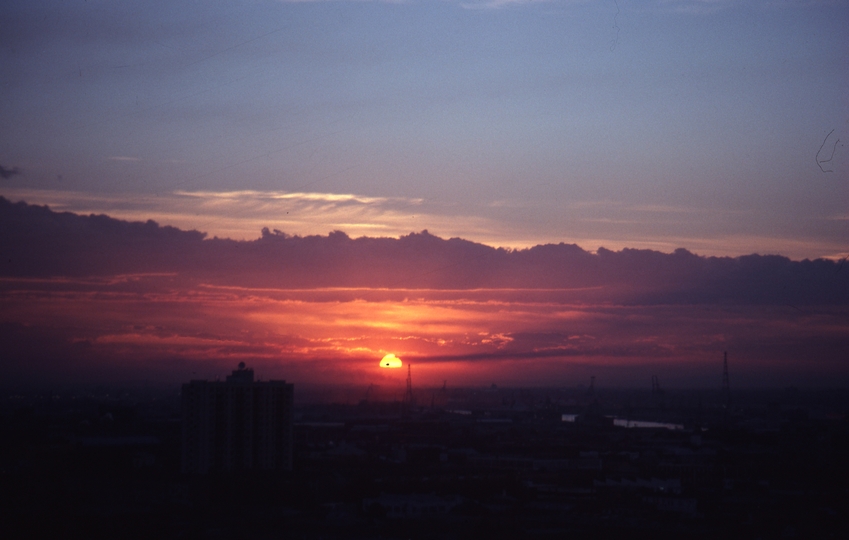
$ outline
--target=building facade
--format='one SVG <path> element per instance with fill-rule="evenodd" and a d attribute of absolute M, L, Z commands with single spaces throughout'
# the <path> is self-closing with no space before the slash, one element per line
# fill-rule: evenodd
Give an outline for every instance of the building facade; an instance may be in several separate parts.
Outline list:
<path fill-rule="evenodd" d="M 182 385 L 182 472 L 190 474 L 206 474 L 211 472 L 230 473 L 242 471 L 289 471 L 292 467 L 293 394 L 294 386 L 283 381 L 254 381 L 254 372 L 242 363 L 224 382 L 195 380 Z"/>

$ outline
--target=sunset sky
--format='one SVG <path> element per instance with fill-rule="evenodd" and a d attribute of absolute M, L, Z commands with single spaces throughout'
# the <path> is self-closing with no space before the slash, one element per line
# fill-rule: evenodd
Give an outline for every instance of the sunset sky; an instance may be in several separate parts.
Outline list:
<path fill-rule="evenodd" d="M 13 354 L 0 368 L 11 379 L 175 378 L 219 376 L 243 359 L 289 381 L 364 383 L 393 375 L 376 371 L 379 360 L 389 352 L 416 363 L 418 376 L 427 383 L 575 384 L 595 374 L 616 385 L 647 385 L 653 373 L 675 385 L 711 385 L 726 348 L 748 385 L 849 382 L 849 261 L 849 68 L 849 3 L 825 0 L 468 0 L 333 1 L 35 0 L 0 5 L 0 90 L 0 177 L 2 253 L 0 331 Z"/>

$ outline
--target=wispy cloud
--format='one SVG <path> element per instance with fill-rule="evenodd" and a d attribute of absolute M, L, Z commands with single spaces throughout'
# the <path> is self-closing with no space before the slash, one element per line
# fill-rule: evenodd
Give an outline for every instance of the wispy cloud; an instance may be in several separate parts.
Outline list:
<path fill-rule="evenodd" d="M 649 376 L 644 365 L 661 363 L 668 378 L 718 372 L 719 352 L 729 347 L 736 351 L 738 374 L 769 368 L 785 378 L 800 370 L 821 381 L 840 373 L 847 346 L 845 307 L 819 307 L 807 313 L 781 306 L 647 305 L 572 304 L 543 295 L 516 299 L 516 292 L 491 290 L 473 299 L 464 291 L 404 290 L 398 300 L 377 296 L 350 300 L 351 290 L 281 291 L 250 289 L 223 291 L 206 287 L 173 288 L 168 280 L 149 278 L 134 287 L 119 283 L 39 283 L 6 283 L 0 317 L 0 332 L 11 358 L 0 370 L 31 369 L 36 360 L 59 375 L 80 376 L 75 355 L 101 370 L 178 380 L 189 375 L 174 366 L 184 362 L 200 372 L 212 374 L 247 359 L 266 376 L 279 376 L 304 382 L 367 381 L 379 375 L 372 370 L 387 351 L 416 364 L 421 384 L 438 384 L 446 377 L 458 383 L 478 384 L 506 380 L 524 384 L 574 383 L 577 365 L 595 362 L 595 374 L 612 378 L 617 370 L 624 370 L 616 384 L 633 384 L 634 377 Z M 816 340 L 816 360 L 804 355 Z"/>
<path fill-rule="evenodd" d="M 256 239 L 264 228 L 301 236 L 323 234 L 340 229 L 361 236 L 397 237 L 426 229 L 441 236 L 454 237 L 461 236 L 493 241 L 492 231 L 507 230 L 495 221 L 484 216 L 469 213 L 469 209 L 431 202 L 420 198 L 384 197 L 338 193 L 257 191 L 178 191 L 161 194 L 104 194 L 51 190 L 6 189 L 3 195 L 11 199 L 24 200 L 33 204 L 48 205 L 55 210 L 87 214 L 104 213 L 117 218 L 138 221 L 152 220 L 186 230 L 199 230 L 218 237 L 241 240 Z"/>
<path fill-rule="evenodd" d="M 17 167 L 6 168 L 0 164 L 0 177 L 4 179 L 8 179 L 16 175 L 22 174 L 22 171 Z"/>
<path fill-rule="evenodd" d="M 796 226 L 794 235 L 756 231 L 729 231 L 728 224 L 739 210 L 682 205 L 633 203 L 611 200 L 590 200 L 521 202 L 483 199 L 476 205 L 462 205 L 412 197 L 382 197 L 352 193 L 293 192 L 252 190 L 202 191 L 178 191 L 157 194 L 129 193 L 112 194 L 51 190 L 4 188 L 1 194 L 11 200 L 49 206 L 55 210 L 87 214 L 107 214 L 116 218 L 137 221 L 153 220 L 163 225 L 206 232 L 211 237 L 245 240 L 258 238 L 264 228 L 301 236 L 323 234 L 339 229 L 355 236 L 396 237 L 424 230 L 442 237 L 459 237 L 498 247 L 520 248 L 549 243 L 573 243 L 591 251 L 603 246 L 609 249 L 638 248 L 670 252 L 683 247 L 700 254 L 721 256 L 754 253 L 779 253 L 794 258 L 841 257 L 846 247 L 839 234 L 832 240 L 802 235 Z M 556 204 L 558 220 L 546 222 L 544 230 L 536 226 L 540 206 Z M 836 228 L 846 216 L 829 220 Z"/>
<path fill-rule="evenodd" d="M 659 4 L 663 10 L 687 14 L 701 15 L 704 14 L 711 14 L 741 4 L 736 0 L 660 0 Z"/>
<path fill-rule="evenodd" d="M 419 365 L 418 380 L 435 384 L 446 378 L 476 384 L 500 379 L 528 385 L 573 380 L 578 365 L 587 364 L 624 384 L 647 374 L 646 364 L 664 365 L 664 372 L 679 375 L 714 372 L 720 350 L 733 349 L 753 372 L 766 369 L 789 381 L 802 374 L 828 382 L 833 375 L 846 377 L 844 362 L 849 345 L 846 321 L 849 290 L 838 263 L 823 261 L 794 262 L 782 257 L 703 258 L 683 250 L 670 254 L 639 250 L 588 252 L 571 245 L 542 246 L 520 251 L 498 250 L 460 239 L 445 240 L 425 233 L 395 239 L 351 238 L 343 234 L 303 237 L 266 233 L 260 240 L 245 242 L 202 240 L 202 235 L 144 223 L 128 223 L 106 217 L 59 214 L 37 207 L 0 201 L 0 244 L 4 249 L 0 296 L 0 338 L 7 361 L 0 364 L 0 380 L 50 373 L 57 377 L 156 377 L 172 381 L 189 378 L 189 368 L 212 374 L 247 359 L 267 375 L 313 382 L 369 381 L 380 357 L 390 352 Z"/>
<path fill-rule="evenodd" d="M 276 0 L 280 3 L 291 3 L 295 4 L 302 3 L 316 3 L 339 2 L 368 3 L 377 3 L 400 4 L 410 3 L 414 0 Z"/>
<path fill-rule="evenodd" d="M 309 192 L 282 192 L 247 190 L 215 192 L 211 191 L 178 191 L 173 192 L 179 196 L 192 197 L 201 199 L 226 200 L 280 200 L 303 201 L 321 201 L 339 203 L 380 204 L 393 200 L 414 204 L 420 204 L 423 199 L 411 199 L 380 197 L 370 197 L 352 194 L 321 193 Z"/>
<path fill-rule="evenodd" d="M 531 4 L 548 3 L 552 2 L 554 0 L 485 0 L 478 2 L 463 2 L 459 5 L 466 9 L 502 9 L 515 6 L 519 6 Z"/>

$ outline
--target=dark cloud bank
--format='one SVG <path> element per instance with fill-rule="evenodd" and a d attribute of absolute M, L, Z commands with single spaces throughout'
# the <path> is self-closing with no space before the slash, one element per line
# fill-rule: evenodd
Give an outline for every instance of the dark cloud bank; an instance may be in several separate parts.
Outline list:
<path fill-rule="evenodd" d="M 221 375 L 242 358 L 280 378 L 320 381 L 315 366 L 286 352 L 310 345 L 281 319 L 279 333 L 270 337 L 238 317 L 247 302 L 280 299 L 302 300 L 308 315 L 317 303 L 361 300 L 365 303 L 423 298 L 428 302 L 474 306 L 480 323 L 490 310 L 496 318 L 511 310 L 528 313 L 535 326 L 507 325 L 500 343 L 480 343 L 468 350 L 425 349 L 413 362 L 459 362 L 483 371 L 505 363 L 549 369 L 568 369 L 568 377 L 596 375 L 618 383 L 644 385 L 655 372 L 680 385 L 717 386 L 723 349 L 733 352 L 736 382 L 753 385 L 778 384 L 846 385 L 849 378 L 849 265 L 827 260 L 794 261 L 782 256 L 702 257 L 681 249 L 671 254 L 642 250 L 588 252 L 575 245 L 546 245 L 520 250 L 498 249 L 460 239 L 442 239 L 424 232 L 398 238 L 351 238 L 338 231 L 325 236 L 296 237 L 266 230 L 254 242 L 206 238 L 204 233 L 95 215 L 82 216 L 0 198 L 0 341 L 3 345 L 0 385 L 139 380 L 179 381 Z M 556 380 L 542 371 L 533 383 Z M 142 337 L 124 342 L 119 338 L 134 334 Z M 171 346 L 167 339 L 188 340 Z"/>
<path fill-rule="evenodd" d="M 782 256 L 701 257 L 680 248 L 670 255 L 648 250 L 633 250 L 588 252 L 575 245 L 551 244 L 520 250 L 498 249 L 456 238 L 445 240 L 423 231 L 398 238 L 351 238 L 339 231 L 325 236 L 296 237 L 264 229 L 261 238 L 250 242 L 206 238 L 204 233 L 160 226 L 154 222 L 126 222 L 103 215 L 84 216 L 53 212 L 49 208 L 10 202 L 0 196 L 0 275 L 15 278 L 86 277 L 165 272 L 220 285 L 285 288 L 350 287 L 402 289 L 465 289 L 496 288 L 537 289 L 582 289 L 588 298 L 642 304 L 733 303 L 788 306 L 799 309 L 812 305 L 849 306 L 849 267 L 830 260 L 794 261 Z"/>

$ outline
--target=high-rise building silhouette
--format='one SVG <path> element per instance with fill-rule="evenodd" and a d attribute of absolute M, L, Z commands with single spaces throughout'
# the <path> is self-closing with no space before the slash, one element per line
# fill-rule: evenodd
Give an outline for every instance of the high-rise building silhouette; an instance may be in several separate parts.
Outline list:
<path fill-rule="evenodd" d="M 182 385 L 182 472 L 193 474 L 205 474 L 211 472 L 234 472 L 251 470 L 266 471 L 286 471 L 292 469 L 293 385 L 282 381 L 254 381 L 254 372 L 241 363 L 224 382 L 195 380 Z"/>

